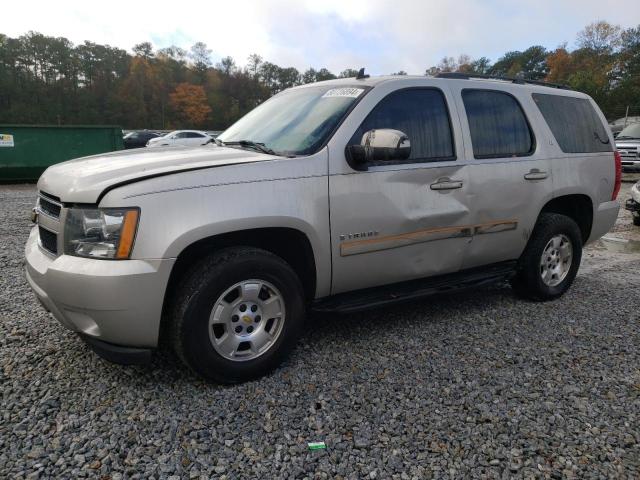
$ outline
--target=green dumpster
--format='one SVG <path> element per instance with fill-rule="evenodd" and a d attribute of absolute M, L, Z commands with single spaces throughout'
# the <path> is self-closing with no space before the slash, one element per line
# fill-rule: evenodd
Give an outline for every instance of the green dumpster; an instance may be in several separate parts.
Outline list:
<path fill-rule="evenodd" d="M 75 158 L 123 149 L 122 127 L 114 126 L 51 126 L 29 125 L 0 125 L 0 183 L 28 182 L 37 180 L 44 170 L 51 165 Z"/>

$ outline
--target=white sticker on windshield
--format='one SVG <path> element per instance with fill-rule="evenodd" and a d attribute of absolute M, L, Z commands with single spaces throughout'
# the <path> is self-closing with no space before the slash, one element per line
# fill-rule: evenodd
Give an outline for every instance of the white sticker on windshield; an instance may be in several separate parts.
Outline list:
<path fill-rule="evenodd" d="M 365 90 L 361 88 L 350 87 L 352 88 L 336 88 L 328 90 L 321 98 L 342 97 L 348 97 L 355 98 L 359 96 Z"/>

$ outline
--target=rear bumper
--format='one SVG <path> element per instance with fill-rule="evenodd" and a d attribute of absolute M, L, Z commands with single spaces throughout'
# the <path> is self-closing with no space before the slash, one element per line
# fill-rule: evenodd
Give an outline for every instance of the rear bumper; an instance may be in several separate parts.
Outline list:
<path fill-rule="evenodd" d="M 55 258 L 43 252 L 38 245 L 38 231 L 36 226 L 32 231 L 25 247 L 26 266 L 26 278 L 40 302 L 61 323 L 69 329 L 91 339 L 125 347 L 152 348 L 157 346 L 162 309 L 166 287 L 174 260 L 131 260 L 115 261 L 90 259 L 64 255 Z"/>
<path fill-rule="evenodd" d="M 594 214 L 591 234 L 587 242 L 588 243 L 592 242 L 600 238 L 608 232 L 614 225 L 617 219 L 620 207 L 619 201 L 610 201 L 608 202 L 604 202 L 600 204 Z"/>

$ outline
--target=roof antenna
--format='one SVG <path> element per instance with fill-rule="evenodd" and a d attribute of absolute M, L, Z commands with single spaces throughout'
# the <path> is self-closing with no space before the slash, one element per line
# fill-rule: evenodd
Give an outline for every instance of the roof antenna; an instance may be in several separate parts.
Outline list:
<path fill-rule="evenodd" d="M 365 68 L 363 67 L 362 69 L 361 67 L 356 77 L 357 80 L 365 79 L 371 77 L 367 74 L 365 74 Z"/>

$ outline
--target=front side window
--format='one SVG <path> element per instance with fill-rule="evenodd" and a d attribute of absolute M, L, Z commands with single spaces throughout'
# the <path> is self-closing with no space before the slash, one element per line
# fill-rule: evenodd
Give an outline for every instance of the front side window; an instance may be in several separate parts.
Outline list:
<path fill-rule="evenodd" d="M 409 159 L 400 163 L 452 160 L 456 158 L 448 110 L 444 96 L 440 90 L 432 88 L 412 88 L 394 92 L 382 99 L 369 114 L 350 140 L 349 145 L 360 144 L 364 134 L 370 130 L 387 129 L 399 130 L 408 136 L 411 146 L 411 153 Z"/>
<path fill-rule="evenodd" d="M 249 141 L 258 143 L 282 155 L 308 155 L 314 153 L 326 143 L 344 117 L 369 88 L 362 86 L 335 86 L 323 85 L 286 90 L 260 105 L 236 122 L 216 139 L 231 146 L 234 142 Z"/>
<path fill-rule="evenodd" d="M 516 99 L 508 93 L 492 90 L 480 90 L 466 89 L 461 92 L 467 116 L 474 155 L 475 158 L 498 158 L 524 156 L 532 154 L 535 146 L 533 135 L 523 111 Z"/>
<path fill-rule="evenodd" d="M 535 102 L 552 132 L 561 150 L 566 153 L 583 153 L 612 151 L 613 147 L 610 143 L 608 135 L 602 122 L 588 99 L 558 95 L 533 93 L 532 96 Z"/>

